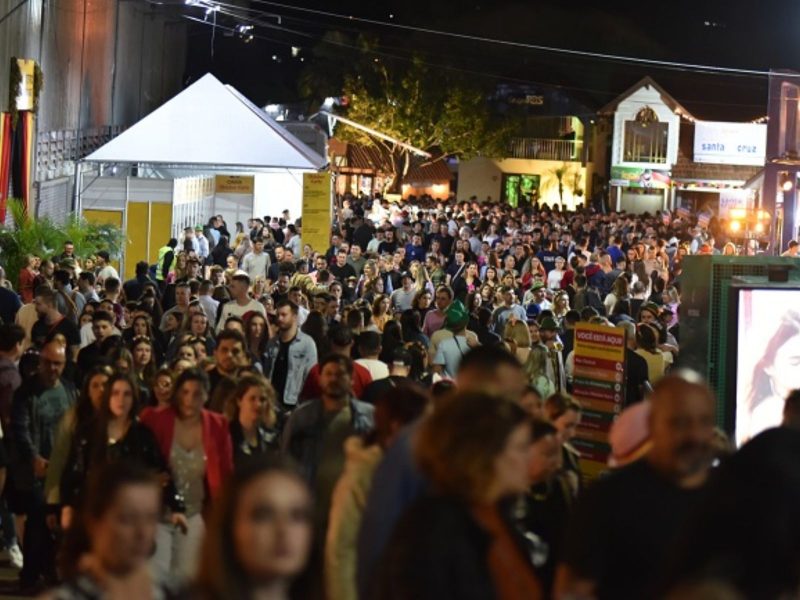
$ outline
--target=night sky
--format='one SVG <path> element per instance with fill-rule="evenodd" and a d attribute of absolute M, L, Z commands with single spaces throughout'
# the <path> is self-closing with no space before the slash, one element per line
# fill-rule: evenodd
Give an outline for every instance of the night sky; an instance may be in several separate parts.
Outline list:
<path fill-rule="evenodd" d="M 531 50 L 455 40 L 278 8 L 253 0 L 248 4 L 236 3 L 251 11 L 235 10 L 241 15 L 249 15 L 250 21 L 219 13 L 213 59 L 210 50 L 211 27 L 200 24 L 191 25 L 187 84 L 209 70 L 260 104 L 309 101 L 299 92 L 298 77 L 316 61 L 314 50 L 326 32 L 340 32 L 346 41 L 364 33 L 377 38 L 379 56 L 389 56 L 399 65 L 416 51 L 432 66 L 464 71 L 486 84 L 508 81 L 561 85 L 587 105 L 598 109 L 644 76 L 649 74 L 699 119 L 750 120 L 766 114 L 767 78 L 747 76 L 726 76 L 631 65 L 612 61 L 577 58 Z M 600 2 L 585 0 L 569 2 L 483 2 L 479 0 L 359 2 L 344 0 L 334 3 L 317 0 L 285 0 L 286 4 L 404 24 L 522 42 L 663 60 L 761 70 L 776 68 L 800 69 L 800 3 L 774 0 L 724 2 L 720 0 L 674 0 L 649 4 L 631 1 Z M 253 24 L 255 39 L 248 43 L 224 31 L 239 24 Z M 325 45 L 345 61 L 357 51 Z M 198 8 L 184 7 L 185 14 L 203 15 Z M 281 17 L 280 26 L 275 18 L 260 13 L 272 13 Z M 292 47 L 300 51 L 292 57 Z"/>

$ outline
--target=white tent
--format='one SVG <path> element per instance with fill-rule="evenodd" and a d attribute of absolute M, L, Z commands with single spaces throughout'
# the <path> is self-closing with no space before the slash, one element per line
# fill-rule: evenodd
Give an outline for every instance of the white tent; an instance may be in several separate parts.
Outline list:
<path fill-rule="evenodd" d="M 268 168 L 319 170 L 325 167 L 327 160 L 310 149 L 232 87 L 224 85 L 211 74 L 207 74 L 146 117 L 84 159 L 88 163 L 139 163 L 153 165 L 183 165 L 263 169 Z"/>
<path fill-rule="evenodd" d="M 90 220 L 118 225 L 125 231 L 127 244 L 122 265 L 127 275 L 132 273 L 136 260 L 154 262 L 159 247 L 186 227 L 205 222 L 213 214 L 222 214 L 232 232 L 234 224 L 256 216 L 278 216 L 287 209 L 292 219 L 301 216 L 303 173 L 325 169 L 327 158 L 319 155 L 233 88 L 223 84 L 210 73 L 199 80 L 118 136 L 79 162 L 76 171 L 76 210 Z"/>

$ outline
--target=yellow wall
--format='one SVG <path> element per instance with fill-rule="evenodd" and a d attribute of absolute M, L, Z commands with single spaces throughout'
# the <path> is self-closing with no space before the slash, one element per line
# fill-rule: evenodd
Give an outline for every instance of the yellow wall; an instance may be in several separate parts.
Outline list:
<path fill-rule="evenodd" d="M 89 223 L 100 224 L 113 225 L 121 229 L 123 222 L 123 212 L 118 210 L 87 209 L 82 211 L 83 216 Z M 120 261 L 116 260 L 112 260 L 111 263 L 119 273 L 120 265 Z"/>
<path fill-rule="evenodd" d="M 541 176 L 540 191 L 540 204 L 555 205 L 559 204 L 558 181 L 552 171 L 564 165 L 570 166 L 570 172 L 564 179 L 564 208 L 573 209 L 577 203 L 584 203 L 590 190 L 593 166 L 590 162 L 584 168 L 579 162 L 569 162 L 523 159 L 494 159 L 479 157 L 460 163 L 458 170 L 458 200 L 465 200 L 475 195 L 479 201 L 485 201 L 488 197 L 497 202 L 501 197 L 502 174 L 537 174 Z M 584 196 L 580 198 L 572 196 L 572 181 L 575 173 L 579 173 Z"/>

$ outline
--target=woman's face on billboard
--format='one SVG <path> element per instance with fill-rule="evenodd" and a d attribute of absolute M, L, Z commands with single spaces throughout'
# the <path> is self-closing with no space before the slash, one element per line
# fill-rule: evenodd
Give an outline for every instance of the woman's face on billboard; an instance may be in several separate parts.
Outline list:
<path fill-rule="evenodd" d="M 772 368 L 768 371 L 773 383 L 773 390 L 775 395 L 781 398 L 785 398 L 791 390 L 800 388 L 800 344 L 800 335 L 795 335 L 788 340 L 777 350 Z"/>

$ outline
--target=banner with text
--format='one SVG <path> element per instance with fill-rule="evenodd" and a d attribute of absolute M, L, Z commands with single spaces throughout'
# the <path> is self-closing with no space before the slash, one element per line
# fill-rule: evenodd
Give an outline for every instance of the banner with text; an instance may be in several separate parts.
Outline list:
<path fill-rule="evenodd" d="M 612 423 L 622 410 L 625 396 L 626 342 L 624 329 L 579 322 L 575 329 L 573 387 L 573 394 L 583 407 L 582 418 L 575 437 L 571 442 L 575 449 L 579 451 L 582 457 L 581 464 L 584 475 L 587 479 L 592 479 L 605 469 L 610 451 L 608 436 Z"/>
<path fill-rule="evenodd" d="M 322 253 L 326 252 L 330 244 L 331 224 L 331 178 L 328 172 L 320 173 L 303 173 L 303 182 L 302 225 L 302 243 L 310 245 L 314 251 Z"/>

